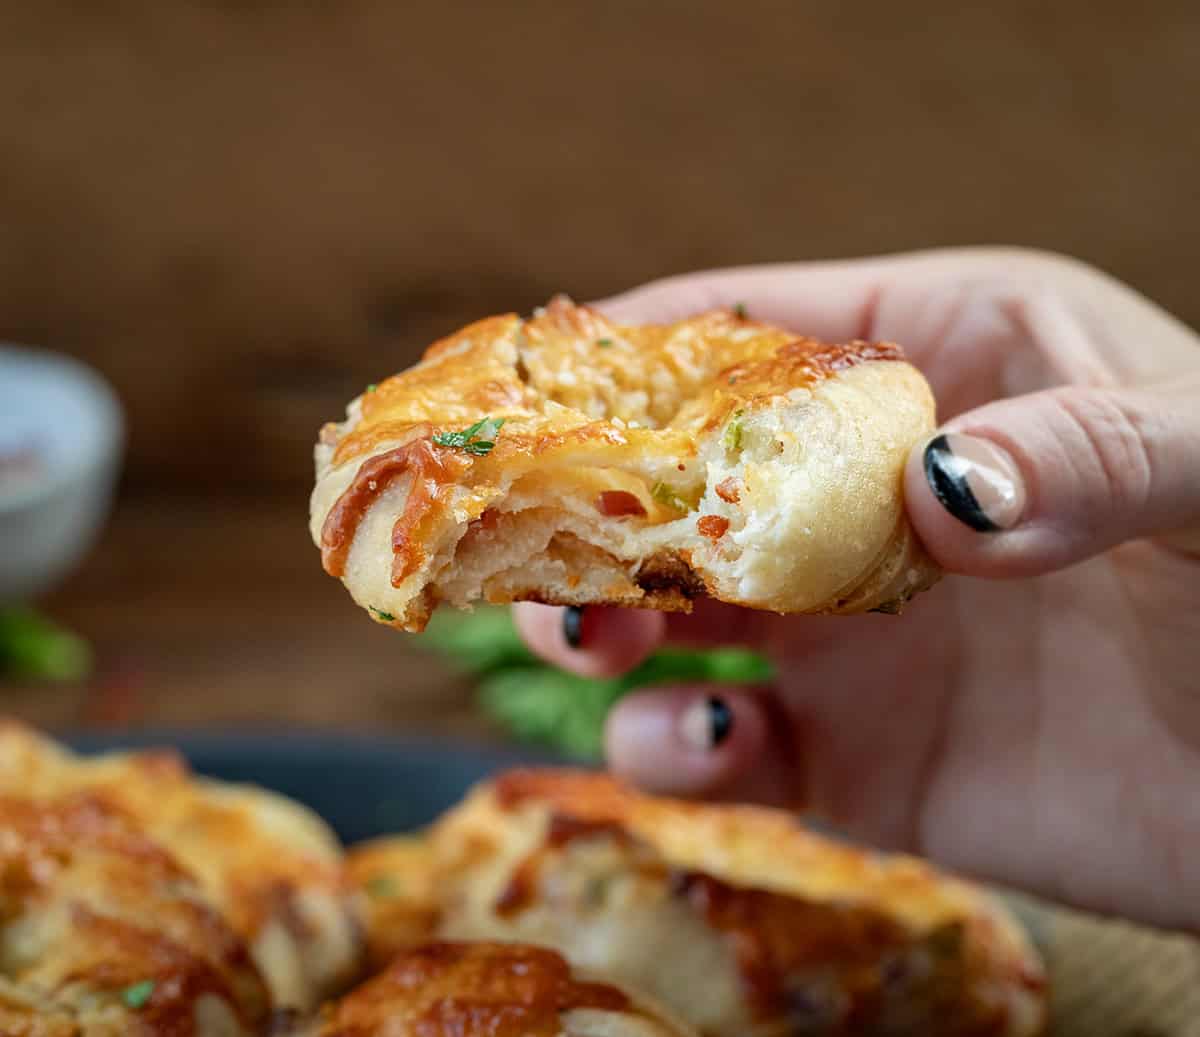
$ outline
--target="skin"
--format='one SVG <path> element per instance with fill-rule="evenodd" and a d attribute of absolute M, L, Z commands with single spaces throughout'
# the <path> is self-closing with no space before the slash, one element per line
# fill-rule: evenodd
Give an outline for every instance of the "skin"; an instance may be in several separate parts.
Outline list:
<path fill-rule="evenodd" d="M 951 868 L 1100 911 L 1171 927 L 1200 929 L 1200 527 L 1200 337 L 1145 299 L 1097 270 L 1059 256 L 1017 250 L 976 249 L 833 263 L 749 268 L 670 278 L 601 304 L 616 319 L 632 323 L 673 319 L 716 306 L 744 303 L 751 316 L 832 341 L 860 338 L 899 341 L 932 383 L 944 428 L 986 439 L 1006 450 L 1023 478 L 1026 502 L 1018 523 L 1003 531 L 980 534 L 950 515 L 930 492 L 916 447 L 905 474 L 906 509 L 918 533 L 949 576 L 897 616 L 783 617 L 707 603 L 690 616 L 588 609 L 578 650 L 566 646 L 558 608 L 518 606 L 517 623 L 533 649 L 563 668 L 590 675 L 624 672 L 662 642 L 750 644 L 772 655 L 780 677 L 773 688 L 660 687 L 625 699 L 608 720 L 607 755 L 613 771 L 647 790 L 687 796 L 757 800 L 813 810 L 855 837 L 888 848 L 919 852 Z M 697 712 L 713 693 L 727 701 L 735 719 L 728 737 L 713 747 L 695 737 Z"/>

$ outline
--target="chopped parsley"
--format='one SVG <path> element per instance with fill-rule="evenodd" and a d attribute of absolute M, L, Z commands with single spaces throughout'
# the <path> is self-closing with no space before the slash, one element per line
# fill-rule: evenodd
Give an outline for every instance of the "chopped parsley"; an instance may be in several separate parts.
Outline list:
<path fill-rule="evenodd" d="M 365 391 L 369 393 L 375 392 L 378 387 L 376 383 L 368 384 Z"/>
<path fill-rule="evenodd" d="M 741 449 L 743 442 L 743 424 L 742 419 L 745 411 L 740 409 L 735 411 L 723 434 L 722 443 L 726 450 L 736 451 Z"/>
<path fill-rule="evenodd" d="M 736 317 L 742 320 L 748 319 L 748 313 L 746 305 L 742 302 L 738 302 L 733 307 L 733 311 Z"/>
<path fill-rule="evenodd" d="M 396 895 L 399 891 L 399 885 L 393 877 L 385 875 L 378 875 L 371 878 L 365 885 L 365 889 L 370 896 L 382 898 Z"/>
<path fill-rule="evenodd" d="M 369 605 L 368 609 L 380 619 L 387 622 L 391 622 L 395 619 L 394 615 Z"/>
<path fill-rule="evenodd" d="M 486 456 L 494 447 L 496 437 L 505 420 L 504 418 L 492 419 L 489 416 L 461 431 L 434 433 L 433 442 L 444 447 L 460 449 L 473 456 Z"/>
<path fill-rule="evenodd" d="M 600 338 L 596 340 L 596 345 L 601 348 L 607 348 L 613 346 L 613 340 L 610 338 Z"/>
<path fill-rule="evenodd" d="M 126 1006 L 135 1010 L 142 1008 L 147 1004 L 153 994 L 156 985 L 154 980 L 147 979 L 133 984 L 123 989 L 120 995 L 121 999 Z"/>
<path fill-rule="evenodd" d="M 674 491 L 670 486 L 663 482 L 656 482 L 651 490 L 651 495 L 656 502 L 680 511 L 688 511 L 688 506 Z"/>

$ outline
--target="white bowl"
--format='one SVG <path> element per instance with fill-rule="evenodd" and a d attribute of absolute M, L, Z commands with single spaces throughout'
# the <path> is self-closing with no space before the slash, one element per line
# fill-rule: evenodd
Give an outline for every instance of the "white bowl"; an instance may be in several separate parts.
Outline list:
<path fill-rule="evenodd" d="M 53 353 L 0 344 L 0 605 L 23 601 L 51 587 L 74 565 L 93 540 L 109 508 L 124 439 L 121 410 L 113 391 L 95 372 L 80 363 Z"/>

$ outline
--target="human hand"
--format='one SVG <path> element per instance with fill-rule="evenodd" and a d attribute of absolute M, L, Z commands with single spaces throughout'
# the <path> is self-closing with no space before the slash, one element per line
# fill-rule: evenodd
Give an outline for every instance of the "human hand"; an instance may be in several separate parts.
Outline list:
<path fill-rule="evenodd" d="M 905 473 L 906 510 L 930 552 L 953 576 L 911 603 L 902 616 L 782 617 L 703 602 L 689 616 L 587 609 L 575 649 L 563 634 L 580 616 L 545 606 L 517 606 L 517 624 L 534 650 L 569 670 L 588 675 L 623 673 L 661 642 L 742 644 L 769 652 L 779 671 L 774 688 L 659 687 L 625 698 L 609 718 L 605 747 L 613 770 L 642 787 L 665 793 L 776 802 L 813 810 L 856 838 L 926 855 L 950 867 L 1085 906 L 1171 926 L 1200 927 L 1200 337 L 1128 288 L 1095 270 L 1062 257 L 1017 250 L 966 249 L 848 262 L 746 268 L 666 279 L 600 305 L 611 317 L 628 322 L 667 321 L 717 306 L 743 303 L 751 316 L 830 341 L 864 338 L 899 342 L 932 383 L 948 438 L 914 451 Z M 967 465 L 976 508 L 953 475 Z M 940 502 L 925 474 L 928 466 L 957 515 Z"/>

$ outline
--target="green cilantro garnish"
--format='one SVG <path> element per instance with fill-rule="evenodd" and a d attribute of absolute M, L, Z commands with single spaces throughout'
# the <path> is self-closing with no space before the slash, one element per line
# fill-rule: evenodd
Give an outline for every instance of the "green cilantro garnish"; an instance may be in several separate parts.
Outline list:
<path fill-rule="evenodd" d="M 369 610 L 373 613 L 380 619 L 387 622 L 391 622 L 395 619 L 394 615 L 369 605 Z"/>
<path fill-rule="evenodd" d="M 372 383 L 366 386 L 366 392 L 369 393 L 376 391 L 377 387 L 378 387 L 376 383 Z"/>
<path fill-rule="evenodd" d="M 651 490 L 651 495 L 655 500 L 664 505 L 682 511 L 688 511 L 688 505 L 666 484 L 662 482 L 656 482 Z"/>
<path fill-rule="evenodd" d="M 505 418 L 493 419 L 489 417 L 481 420 L 461 431 L 434 433 L 433 442 L 441 446 L 463 450 L 473 456 L 485 456 L 494 448 L 495 438 L 504 422 Z"/>
<path fill-rule="evenodd" d="M 398 884 L 393 877 L 385 875 L 378 875 L 373 877 L 364 885 L 368 894 L 373 897 L 388 897 L 397 894 L 399 890 Z"/>
<path fill-rule="evenodd" d="M 739 302 L 734 305 L 733 310 L 734 313 L 737 318 L 744 320 L 748 318 L 748 312 L 746 306 L 743 302 Z"/>
<path fill-rule="evenodd" d="M 743 425 L 742 418 L 745 411 L 740 409 L 735 411 L 722 437 L 723 446 L 730 451 L 736 451 L 741 448 L 743 441 Z"/>
<path fill-rule="evenodd" d="M 136 1010 L 145 1006 L 151 998 L 156 985 L 154 980 L 144 980 L 126 987 L 120 994 L 122 1000 L 127 1007 Z"/>
<path fill-rule="evenodd" d="M 609 338 L 601 338 L 596 340 L 596 346 L 603 348 L 607 348 L 613 346 L 613 340 Z"/>

